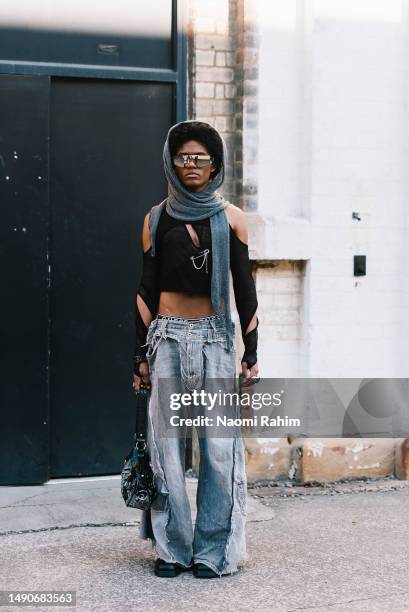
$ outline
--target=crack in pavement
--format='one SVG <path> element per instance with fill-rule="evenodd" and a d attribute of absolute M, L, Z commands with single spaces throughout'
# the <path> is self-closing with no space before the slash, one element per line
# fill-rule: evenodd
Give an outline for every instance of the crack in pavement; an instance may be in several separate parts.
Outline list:
<path fill-rule="evenodd" d="M 23 534 L 32 533 L 49 532 L 57 530 L 63 530 L 79 528 L 98 527 L 134 527 L 140 525 L 140 520 L 132 522 L 115 522 L 93 523 L 81 523 L 62 526 L 53 526 L 34 529 L 0 531 L 0 536 L 18 535 Z M 271 518 L 259 519 L 251 519 L 247 520 L 247 523 L 260 523 L 272 521 L 276 517 L 269 517 Z"/>
<path fill-rule="evenodd" d="M 114 527 L 118 526 L 129 527 L 134 527 L 138 525 L 140 521 L 134 522 L 116 522 L 94 523 L 85 523 L 73 524 L 62 526 L 57 526 L 45 527 L 36 529 L 18 530 L 12 530 L 8 531 L 0 532 L 0 536 L 14 535 L 21 534 L 31 533 L 48 532 L 58 530 L 64 530 L 77 528 L 98 527 Z"/>
<path fill-rule="evenodd" d="M 0 506 L 0 509 L 8 508 L 12 507 L 16 507 L 25 506 L 24 502 L 44 495 L 49 495 L 51 491 L 47 491 L 43 490 L 41 492 L 34 494 L 18 500 L 13 504 L 5 506 Z M 0 491 L 1 493 L 1 489 L 0 487 Z"/>

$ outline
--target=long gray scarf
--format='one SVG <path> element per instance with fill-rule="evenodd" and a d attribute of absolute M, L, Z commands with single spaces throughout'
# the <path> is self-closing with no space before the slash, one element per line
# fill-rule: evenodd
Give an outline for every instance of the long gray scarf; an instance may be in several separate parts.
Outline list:
<path fill-rule="evenodd" d="M 202 192 L 194 192 L 189 190 L 182 184 L 174 170 L 169 147 L 169 137 L 172 130 L 182 124 L 194 123 L 196 120 L 188 120 L 174 125 L 169 129 L 163 152 L 164 169 L 168 184 L 168 197 L 159 204 L 152 207 L 149 222 L 152 246 L 151 256 L 155 256 L 155 244 L 157 225 L 164 206 L 168 214 L 176 219 L 188 222 L 200 220 L 210 217 L 210 225 L 212 245 L 212 262 L 211 299 L 213 307 L 216 313 L 225 317 L 228 339 L 228 349 L 232 350 L 234 331 L 230 313 L 229 292 L 229 272 L 230 266 L 229 225 L 225 210 L 228 203 L 216 190 L 224 181 L 227 158 L 227 150 L 225 142 L 221 135 L 213 128 L 219 136 L 222 146 L 222 162 L 220 170 Z"/>

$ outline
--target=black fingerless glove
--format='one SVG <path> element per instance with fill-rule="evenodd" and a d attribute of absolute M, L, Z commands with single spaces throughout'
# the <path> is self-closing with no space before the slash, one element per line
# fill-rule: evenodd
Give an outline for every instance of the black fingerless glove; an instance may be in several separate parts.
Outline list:
<path fill-rule="evenodd" d="M 241 364 L 245 360 L 249 369 L 257 363 L 257 357 L 258 335 L 258 327 L 259 321 L 257 316 L 256 327 L 249 332 L 243 337 L 243 341 L 245 346 L 245 351 L 241 361 Z"/>
<path fill-rule="evenodd" d="M 133 371 L 133 372 L 136 376 L 140 377 L 142 376 L 139 370 L 139 368 L 140 364 L 144 362 L 148 363 L 148 362 L 147 358 L 142 355 L 135 355 L 133 359 L 134 364 Z"/>

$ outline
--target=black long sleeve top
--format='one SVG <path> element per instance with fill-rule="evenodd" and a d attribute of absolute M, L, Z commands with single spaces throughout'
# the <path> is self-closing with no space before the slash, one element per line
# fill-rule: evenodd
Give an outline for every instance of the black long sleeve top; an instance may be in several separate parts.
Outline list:
<path fill-rule="evenodd" d="M 156 238 L 156 257 L 150 256 L 151 248 L 143 254 L 143 270 L 135 302 L 135 354 L 138 363 L 145 359 L 147 348 L 146 344 L 147 328 L 142 317 L 137 300 L 138 294 L 149 310 L 153 321 L 158 311 L 160 291 L 184 291 L 190 293 L 210 295 L 212 267 L 210 218 L 191 222 L 199 239 L 200 246 L 195 245 L 184 222 L 171 217 L 164 207 L 158 224 Z M 257 309 L 258 305 L 255 285 L 251 270 L 248 249 L 248 245 L 239 239 L 230 225 L 230 262 L 236 306 L 239 315 L 242 337 L 246 349 L 240 362 L 246 361 L 249 368 L 257 362 L 258 325 L 259 321 L 256 316 L 256 327 L 247 333 L 247 328 Z"/>

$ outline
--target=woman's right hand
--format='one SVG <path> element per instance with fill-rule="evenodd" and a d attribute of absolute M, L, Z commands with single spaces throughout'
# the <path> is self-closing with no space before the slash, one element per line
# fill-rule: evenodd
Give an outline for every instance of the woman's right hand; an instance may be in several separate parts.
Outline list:
<path fill-rule="evenodd" d="M 139 371 L 141 375 L 140 377 L 134 373 L 133 376 L 133 387 L 135 392 L 139 392 L 141 383 L 145 385 L 150 385 L 149 368 L 148 362 L 144 361 L 139 364 Z"/>

